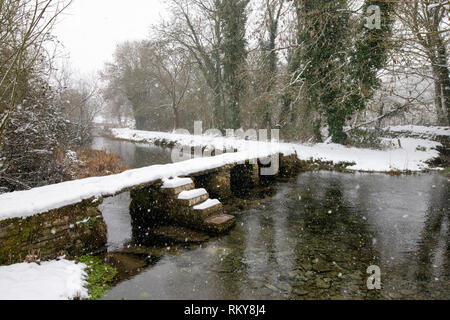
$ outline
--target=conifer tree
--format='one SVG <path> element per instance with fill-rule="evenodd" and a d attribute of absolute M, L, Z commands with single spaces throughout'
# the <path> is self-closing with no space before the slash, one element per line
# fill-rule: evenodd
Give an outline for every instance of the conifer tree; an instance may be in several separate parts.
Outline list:
<path fill-rule="evenodd" d="M 241 124 L 240 113 L 240 107 L 241 98 L 245 92 L 245 83 L 242 71 L 247 59 L 247 41 L 245 36 L 246 30 L 247 14 L 246 10 L 249 0 L 227 0 L 222 2 L 220 7 L 221 27 L 223 40 L 221 50 L 223 58 L 222 62 L 223 66 L 223 74 L 225 85 L 225 126 L 229 128 L 239 128 Z"/>

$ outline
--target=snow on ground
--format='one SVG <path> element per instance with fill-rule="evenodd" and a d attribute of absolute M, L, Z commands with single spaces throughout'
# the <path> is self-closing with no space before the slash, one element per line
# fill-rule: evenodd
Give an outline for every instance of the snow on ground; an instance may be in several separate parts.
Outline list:
<path fill-rule="evenodd" d="M 335 144 L 318 144 L 314 145 L 249 141 L 230 138 L 206 136 L 179 135 L 167 133 L 138 131 L 127 129 L 116 129 L 112 132 L 117 138 L 140 142 L 150 142 L 163 139 L 189 146 L 209 146 L 219 149 L 238 149 L 238 153 L 228 153 L 207 158 L 198 158 L 166 165 L 159 165 L 127 171 L 120 174 L 103 177 L 97 177 L 78 180 L 0 195 L 0 221 L 11 218 L 23 218 L 51 210 L 78 203 L 88 199 L 114 195 L 132 187 L 142 184 L 146 184 L 160 179 L 165 181 L 169 178 L 181 177 L 207 170 L 214 169 L 230 164 L 242 162 L 251 159 L 264 158 L 276 153 L 283 153 L 287 155 L 296 154 L 300 160 L 313 160 L 332 161 L 336 163 L 355 163 L 347 169 L 359 171 L 388 172 L 393 170 L 407 171 L 420 171 L 428 168 L 427 161 L 436 157 L 440 154 L 434 149 L 439 143 L 422 139 L 400 138 L 402 149 L 398 146 L 386 151 L 351 148 Z M 393 142 L 397 145 L 397 138 Z"/>
<path fill-rule="evenodd" d="M 24 263 L 0 267 L 0 300 L 69 300 L 77 298 L 83 299 L 88 297 L 88 290 L 85 288 L 87 275 L 84 270 L 87 266 L 80 263 L 75 265 L 75 262 L 66 260 L 43 262 L 39 265 L 35 263 Z"/>
<path fill-rule="evenodd" d="M 297 156 L 302 160 L 315 159 L 313 160 L 332 161 L 335 163 L 355 163 L 355 165 L 346 168 L 350 170 L 370 172 L 409 171 L 419 172 L 430 168 L 426 162 L 439 156 L 439 152 L 433 149 L 441 144 L 431 141 L 422 139 L 402 138 L 400 141 L 402 147 L 400 148 L 397 140 L 391 140 L 396 146 L 391 149 L 385 150 L 378 150 L 351 148 L 336 144 L 319 144 L 310 146 L 304 145 L 296 145 Z M 425 148 L 426 152 L 421 150 L 417 148 Z"/>
<path fill-rule="evenodd" d="M 399 133 L 405 133 L 426 138 L 433 138 L 439 136 L 443 136 L 450 137 L 450 127 L 426 126 L 421 126 L 407 125 L 405 126 L 393 126 L 385 128 L 384 131 L 388 132 Z"/>

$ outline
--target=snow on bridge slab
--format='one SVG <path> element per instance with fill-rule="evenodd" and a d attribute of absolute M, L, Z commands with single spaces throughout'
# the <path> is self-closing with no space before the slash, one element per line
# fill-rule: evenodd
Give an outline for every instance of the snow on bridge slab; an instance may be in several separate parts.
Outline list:
<path fill-rule="evenodd" d="M 193 180 L 189 178 L 180 178 L 176 177 L 178 178 L 168 179 L 164 179 L 162 189 L 171 189 L 180 187 L 188 185 L 193 183 Z"/>
<path fill-rule="evenodd" d="M 193 210 L 198 210 L 200 211 L 205 210 L 211 208 L 220 204 L 220 201 L 216 199 L 209 199 L 204 202 L 198 205 L 194 206 Z"/>

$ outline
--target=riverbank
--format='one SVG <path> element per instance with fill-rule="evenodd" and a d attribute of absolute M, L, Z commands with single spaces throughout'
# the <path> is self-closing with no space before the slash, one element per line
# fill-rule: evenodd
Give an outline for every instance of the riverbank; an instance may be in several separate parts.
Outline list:
<path fill-rule="evenodd" d="M 413 138 L 404 135 L 393 138 L 383 138 L 383 143 L 388 147 L 384 150 L 362 149 L 329 143 L 313 144 L 262 142 L 251 141 L 228 137 L 201 136 L 156 132 L 140 131 L 128 129 L 112 129 L 111 133 L 113 138 L 136 142 L 170 146 L 175 145 L 223 150 L 241 151 L 262 148 L 270 148 L 282 150 L 289 150 L 297 155 L 299 160 L 320 165 L 326 164 L 350 171 L 369 172 L 401 173 L 420 172 L 431 170 L 439 170 L 444 168 L 432 167 L 432 161 L 440 157 L 439 148 L 443 148 L 441 142 L 420 138 Z M 439 128 L 439 135 L 447 134 L 450 139 L 450 131 Z"/>

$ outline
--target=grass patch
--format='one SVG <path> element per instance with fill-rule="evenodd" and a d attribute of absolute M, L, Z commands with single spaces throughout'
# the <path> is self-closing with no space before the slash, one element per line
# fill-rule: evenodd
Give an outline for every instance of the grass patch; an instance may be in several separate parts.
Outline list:
<path fill-rule="evenodd" d="M 107 176 L 108 175 L 121 173 L 122 172 L 128 170 L 128 167 L 124 165 L 122 158 L 114 153 L 103 150 L 77 149 L 76 151 L 77 161 L 76 165 L 72 165 L 73 175 L 75 179 L 81 179 L 91 177 Z"/>
<path fill-rule="evenodd" d="M 88 277 L 87 281 L 88 283 L 87 288 L 90 296 L 89 300 L 96 300 L 104 296 L 106 292 L 111 286 L 116 278 L 118 274 L 117 269 L 111 266 L 106 264 L 101 258 L 93 256 L 84 256 L 79 258 L 79 262 L 86 264 L 88 266 L 86 270 Z"/>

